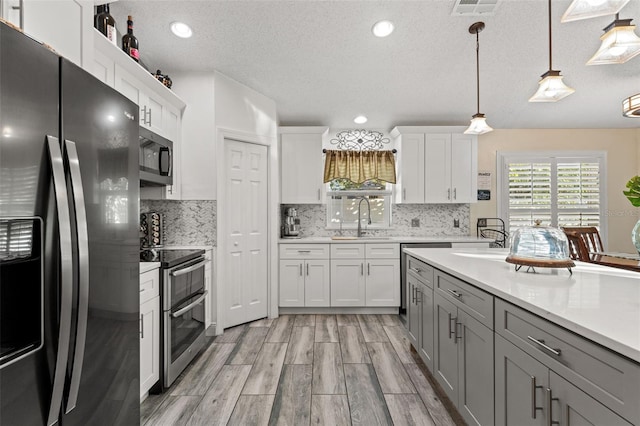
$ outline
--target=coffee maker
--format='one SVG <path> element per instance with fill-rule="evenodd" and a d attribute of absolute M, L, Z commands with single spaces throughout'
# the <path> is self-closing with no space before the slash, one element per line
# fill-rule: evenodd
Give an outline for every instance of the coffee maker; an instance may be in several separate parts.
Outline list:
<path fill-rule="evenodd" d="M 284 238 L 300 238 L 300 221 L 297 215 L 297 210 L 294 208 L 285 208 L 284 222 L 282 236 Z"/>

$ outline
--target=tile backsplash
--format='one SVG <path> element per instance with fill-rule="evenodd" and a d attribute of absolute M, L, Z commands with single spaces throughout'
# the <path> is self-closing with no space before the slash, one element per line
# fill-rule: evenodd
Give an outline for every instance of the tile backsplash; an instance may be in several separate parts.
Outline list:
<path fill-rule="evenodd" d="M 201 245 L 216 246 L 217 238 L 216 226 L 217 202 L 205 200 L 185 201 L 163 200 L 140 200 L 140 212 L 157 211 L 164 215 L 164 223 L 165 245 Z"/>
<path fill-rule="evenodd" d="M 392 206 L 392 229 L 367 230 L 371 235 L 386 236 L 409 236 L 413 237 L 447 235 L 470 235 L 470 204 L 401 204 Z M 325 237 L 336 235 L 338 231 L 326 229 L 326 206 L 318 204 L 310 205 L 282 205 L 282 210 L 288 207 L 296 208 L 300 222 L 300 237 Z M 411 223 L 413 219 L 418 219 L 420 226 L 412 228 Z M 345 235 L 355 234 L 355 230 L 343 230 Z M 454 227 L 454 219 L 459 220 L 459 227 Z M 472 234 L 475 235 L 475 228 Z"/>

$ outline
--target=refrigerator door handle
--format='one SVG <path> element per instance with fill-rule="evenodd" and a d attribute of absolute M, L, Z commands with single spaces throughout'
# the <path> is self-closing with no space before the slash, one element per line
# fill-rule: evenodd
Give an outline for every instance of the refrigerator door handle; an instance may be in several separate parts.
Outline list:
<path fill-rule="evenodd" d="M 51 165 L 56 207 L 58 218 L 60 253 L 60 312 L 57 350 L 50 406 L 47 425 L 52 426 L 58 422 L 65 384 L 65 380 L 69 351 L 71 327 L 72 307 L 73 265 L 71 223 L 63 159 L 58 139 L 47 134 L 46 138 Z"/>
<path fill-rule="evenodd" d="M 77 239 L 78 266 L 76 270 L 78 274 L 78 293 L 77 328 L 75 339 L 75 348 L 69 390 L 65 407 L 65 413 L 69 413 L 75 408 L 79 389 L 84 357 L 88 316 L 89 280 L 89 258 L 88 229 L 83 189 L 79 162 L 76 145 L 73 141 L 64 140 L 64 152 L 68 162 L 71 181 L 71 186 L 75 211 Z"/>

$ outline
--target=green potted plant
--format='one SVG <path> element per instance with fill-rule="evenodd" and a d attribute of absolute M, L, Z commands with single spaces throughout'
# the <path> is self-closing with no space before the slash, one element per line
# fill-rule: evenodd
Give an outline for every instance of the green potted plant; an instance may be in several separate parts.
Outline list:
<path fill-rule="evenodd" d="M 636 207 L 640 207 L 640 176 L 635 176 L 628 181 L 626 185 L 627 190 L 623 191 L 624 195 L 628 198 L 632 205 Z M 640 218 L 634 227 L 632 231 L 632 241 L 638 252 L 640 255 Z"/>

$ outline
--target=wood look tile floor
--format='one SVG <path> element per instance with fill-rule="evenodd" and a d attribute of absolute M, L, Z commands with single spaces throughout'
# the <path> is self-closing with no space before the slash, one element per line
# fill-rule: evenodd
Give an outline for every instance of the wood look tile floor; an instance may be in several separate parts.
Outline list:
<path fill-rule="evenodd" d="M 424 367 L 407 339 L 405 330 L 396 315 L 284 315 L 274 320 L 264 319 L 229 329 L 215 339 L 181 375 L 171 389 L 160 395 L 150 395 L 141 406 L 141 426 L 166 425 L 240 425 L 244 426 L 273 425 L 303 426 L 308 425 L 426 425 L 447 426 L 459 424 L 449 414 L 423 373 Z"/>

